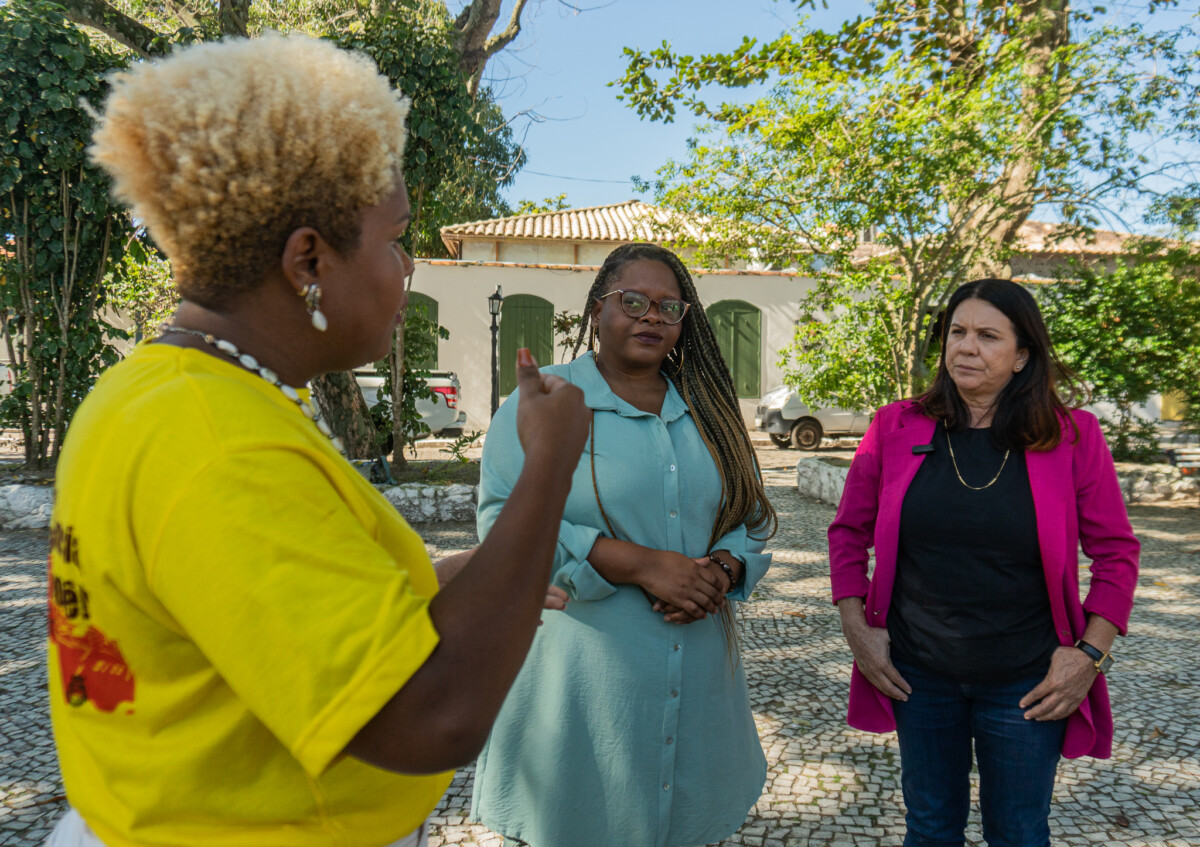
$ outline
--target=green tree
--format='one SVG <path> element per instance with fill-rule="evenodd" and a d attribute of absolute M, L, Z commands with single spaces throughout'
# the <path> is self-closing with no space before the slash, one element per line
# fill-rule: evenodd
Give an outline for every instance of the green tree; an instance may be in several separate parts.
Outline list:
<path fill-rule="evenodd" d="M 107 304 L 131 322 L 133 339 L 135 343 L 154 333 L 157 328 L 168 321 L 178 306 L 180 298 L 173 285 L 170 263 L 155 251 L 132 237 L 124 255 L 106 282 Z"/>
<path fill-rule="evenodd" d="M 529 200 L 522 200 L 515 211 L 516 215 L 537 214 L 560 211 L 570 208 L 565 191 L 553 197 L 544 198 L 541 202 Z"/>
<path fill-rule="evenodd" d="M 486 62 L 518 36 L 526 0 L 517 0 L 510 9 L 506 26 L 494 33 L 501 12 L 501 0 L 472 0 L 453 18 L 441 0 L 297 0 L 270 3 L 247 0 L 165 0 L 61 0 L 71 19 L 100 33 L 144 58 L 165 52 L 177 43 L 230 36 L 253 36 L 265 28 L 322 36 L 370 55 L 393 84 L 413 99 L 404 167 L 414 214 L 405 245 L 414 255 L 445 256 L 438 232 L 441 226 L 468 217 L 482 218 L 508 212 L 499 195 L 525 161 L 497 104 L 480 82 Z M 350 373 L 322 375 L 313 386 L 333 428 L 343 440 L 351 458 L 375 458 L 384 439 L 376 435 L 369 411 Z M 397 461 L 404 463 L 403 448 L 421 423 L 406 392 L 429 392 L 414 371 L 403 378 L 404 391 L 393 392 L 393 439 Z M 403 322 L 398 329 L 389 370 L 404 373 L 408 346 Z"/>
<path fill-rule="evenodd" d="M 334 36 L 341 45 L 369 54 L 389 80 L 413 99 L 404 169 L 412 206 L 412 221 L 405 237 L 412 255 L 446 255 L 438 230 L 454 219 L 449 216 L 498 194 L 498 188 L 510 181 L 523 158 L 490 95 L 475 97 L 463 72 L 454 23 L 441 0 L 416 0 L 393 6 L 388 15 L 372 15 Z M 425 370 L 405 365 L 413 360 L 411 347 L 432 337 L 427 329 L 412 333 L 408 324 L 424 320 L 410 313 L 397 328 L 391 360 L 383 371 L 390 389 L 395 385 L 394 374 L 403 374 L 400 391 L 391 390 L 391 419 L 394 462 L 402 467 L 407 462 L 403 449 L 425 429 L 415 409 L 415 399 L 430 396 Z M 491 195 L 480 189 L 489 182 Z"/>
<path fill-rule="evenodd" d="M 79 102 L 98 104 L 104 90 L 103 74 L 123 64 L 123 58 L 93 45 L 84 34 L 65 20 L 57 6 L 38 0 L 18 0 L 0 7 L 0 126 L 0 230 L 7 234 L 11 253 L 0 269 L 0 317 L 15 375 L 15 388 L 0 404 L 0 419 L 23 432 L 26 466 L 39 467 L 56 459 L 70 418 L 100 369 L 116 360 L 116 353 L 107 343 L 98 312 L 105 304 L 104 280 L 120 261 L 131 234 L 128 216 L 110 201 L 108 179 L 88 162 L 85 153 L 93 123 Z"/>
<path fill-rule="evenodd" d="M 1130 255 L 1117 260 L 1113 270 L 1078 265 L 1069 271 L 1070 277 L 1052 285 L 1040 285 L 1035 291 L 1059 354 L 1092 391 L 1094 398 L 1112 402 L 1117 410 L 1117 418 L 1104 424 L 1116 458 L 1143 458 L 1158 451 L 1152 439 L 1147 444 L 1134 409 L 1156 393 L 1196 394 L 1200 386 L 1200 266 L 1193 251 L 1159 242 L 1150 242 L 1139 245 Z"/>
<path fill-rule="evenodd" d="M 956 286 L 970 277 L 1011 275 L 1008 262 L 1018 230 L 1036 206 L 1054 209 L 1065 222 L 1061 235 L 1078 234 L 1100 223 L 1103 210 L 1155 185 L 1148 177 L 1168 171 L 1190 185 L 1186 162 L 1155 166 L 1142 152 L 1147 141 L 1186 141 L 1194 124 L 1198 85 L 1196 51 L 1186 49 L 1193 31 L 1149 32 L 1142 23 L 1100 24 L 1098 6 L 1074 12 L 1065 0 L 875 0 L 872 11 L 831 33 L 800 25 L 766 45 L 747 39 L 732 52 L 693 58 L 663 47 L 647 52 L 628 49 L 629 67 L 619 83 L 630 106 L 649 119 L 669 121 L 682 109 L 705 121 L 684 160 L 664 165 L 653 185 L 660 203 L 686 216 L 707 216 L 706 240 L 694 245 L 699 261 L 730 256 L 797 270 L 817 280 L 801 311 L 840 326 L 799 326 L 796 342 L 783 353 L 788 379 L 808 402 L 865 408 L 921 389 L 934 346 L 930 323 Z M 750 103 L 712 102 L 706 92 L 769 83 L 768 94 Z M 812 7 L 817 0 L 796 0 L 797 8 Z"/>
<path fill-rule="evenodd" d="M 565 361 L 574 349 L 579 330 L 584 317 L 579 313 L 563 309 L 552 317 L 552 331 L 556 340 L 556 344 L 561 350 L 560 361 Z"/>

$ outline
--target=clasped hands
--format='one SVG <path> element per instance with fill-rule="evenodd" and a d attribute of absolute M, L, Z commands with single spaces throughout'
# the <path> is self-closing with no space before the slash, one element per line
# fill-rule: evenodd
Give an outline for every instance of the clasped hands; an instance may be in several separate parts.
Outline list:
<path fill-rule="evenodd" d="M 720 566 L 710 561 L 710 557 L 692 558 L 680 553 L 658 550 L 651 553 L 640 585 L 652 598 L 652 610 L 662 614 L 667 623 L 688 624 L 719 612 L 725 601 L 725 596 L 733 587 L 729 577 Z"/>

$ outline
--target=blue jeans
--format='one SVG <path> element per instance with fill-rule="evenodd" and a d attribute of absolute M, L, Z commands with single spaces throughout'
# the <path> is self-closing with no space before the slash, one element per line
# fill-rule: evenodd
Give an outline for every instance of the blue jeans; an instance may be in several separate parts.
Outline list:
<path fill-rule="evenodd" d="M 969 809 L 973 741 L 980 778 L 980 801 L 984 836 L 989 847 L 1049 847 L 1049 807 L 1066 724 L 1065 720 L 1045 722 L 1025 720 L 1018 701 L 1041 681 L 1041 676 L 1008 683 L 959 683 L 900 662 L 893 662 L 913 690 L 907 702 L 893 701 L 901 756 L 902 790 L 907 809 L 905 847 L 962 847 Z"/>

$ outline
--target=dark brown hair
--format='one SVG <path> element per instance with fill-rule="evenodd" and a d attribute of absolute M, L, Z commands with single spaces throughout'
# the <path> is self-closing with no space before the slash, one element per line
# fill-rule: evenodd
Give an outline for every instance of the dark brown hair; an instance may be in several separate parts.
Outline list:
<path fill-rule="evenodd" d="M 955 290 L 946 308 L 941 334 L 941 349 L 936 376 L 930 389 L 915 399 L 927 416 L 942 420 L 951 431 L 969 428 L 970 413 L 948 371 L 945 357 L 949 329 L 958 306 L 970 299 L 981 299 L 1003 313 L 1013 324 L 1018 349 L 1027 351 L 1028 360 L 996 397 L 991 439 L 1002 449 L 1049 451 L 1061 442 L 1064 421 L 1071 420 L 1068 409 L 1077 407 L 1079 398 L 1086 395 L 1077 378 L 1057 357 L 1036 301 L 1026 289 L 1010 280 L 985 278 L 966 283 Z"/>

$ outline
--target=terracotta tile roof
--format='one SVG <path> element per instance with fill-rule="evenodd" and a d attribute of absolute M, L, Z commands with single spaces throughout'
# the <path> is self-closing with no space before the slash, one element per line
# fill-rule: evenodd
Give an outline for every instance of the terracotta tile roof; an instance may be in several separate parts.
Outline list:
<path fill-rule="evenodd" d="M 460 255 L 459 246 L 464 238 L 495 239 L 531 239 L 557 241 L 624 242 L 636 241 L 669 242 L 677 237 L 671 227 L 676 215 L 671 211 L 635 200 L 630 200 L 623 203 L 484 220 L 443 227 L 440 231 L 443 241 L 454 257 Z M 703 218 L 696 218 L 683 225 L 683 234 L 690 238 L 702 238 Z"/>
<path fill-rule="evenodd" d="M 1124 242 L 1134 236 L 1130 234 L 1103 230 L 1094 230 L 1090 235 L 1070 236 L 1060 239 L 1054 237 L 1061 227 L 1055 224 L 1036 221 L 1028 221 L 1019 228 L 1017 236 L 1017 253 L 1023 253 L 1115 255 L 1124 252 Z"/>
<path fill-rule="evenodd" d="M 630 200 L 623 203 L 483 220 L 444 227 L 439 231 L 452 256 L 460 257 L 463 238 L 482 239 L 527 239 L 548 241 L 613 242 L 647 241 L 668 243 L 677 238 L 676 233 L 697 240 L 703 239 L 707 218 L 696 217 L 679 229 L 680 223 L 677 213 L 636 200 Z M 1131 235 L 1112 231 L 1098 230 L 1089 235 L 1054 239 L 1059 225 L 1029 220 L 1019 228 L 1017 252 L 1024 254 L 1068 254 L 1111 255 L 1123 252 L 1123 243 Z M 855 253 L 861 259 L 890 252 L 888 248 L 876 243 L 865 243 Z"/>
<path fill-rule="evenodd" d="M 415 262 L 419 265 L 458 267 L 480 267 L 514 269 L 529 268 L 581 272 L 595 272 L 600 270 L 600 265 L 555 264 L 518 262 L 506 262 L 471 260 L 414 258 Z M 763 270 L 704 268 L 691 269 L 694 276 L 781 277 L 795 278 L 799 274 L 794 270 Z"/>

